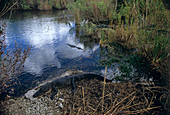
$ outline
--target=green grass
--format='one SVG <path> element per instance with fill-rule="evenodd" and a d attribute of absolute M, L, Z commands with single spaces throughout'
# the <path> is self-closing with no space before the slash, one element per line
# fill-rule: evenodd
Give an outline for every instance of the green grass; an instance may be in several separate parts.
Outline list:
<path fill-rule="evenodd" d="M 163 70 L 166 70 L 167 59 L 169 55 L 169 28 L 170 14 L 169 10 L 164 7 L 162 0 L 124 0 L 121 2 L 113 4 L 113 0 L 93 0 L 89 1 L 83 0 L 77 0 L 76 2 L 68 4 L 68 8 L 75 16 L 78 24 L 81 20 L 85 19 L 98 25 L 102 24 L 105 20 L 109 20 L 109 26 L 114 28 L 109 28 L 101 29 L 100 36 L 100 45 L 109 48 L 113 58 L 104 58 L 106 65 L 116 62 L 118 62 L 118 58 L 114 58 L 116 53 L 111 52 L 116 52 L 115 49 L 119 49 L 112 44 L 117 44 L 127 50 L 136 49 L 135 55 L 139 57 L 145 58 L 146 63 L 150 63 L 150 70 L 154 70 L 159 72 L 163 74 L 167 73 Z"/>

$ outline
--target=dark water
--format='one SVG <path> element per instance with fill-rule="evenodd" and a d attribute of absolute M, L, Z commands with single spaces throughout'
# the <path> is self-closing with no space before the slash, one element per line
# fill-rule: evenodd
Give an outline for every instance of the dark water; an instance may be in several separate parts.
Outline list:
<path fill-rule="evenodd" d="M 1 20 L 1 22 L 5 21 L 7 23 L 6 34 L 6 40 L 7 46 L 9 50 L 14 48 L 16 42 L 20 44 L 25 47 L 28 45 L 32 47 L 31 52 L 24 65 L 24 73 L 18 78 L 21 82 L 21 86 L 18 86 L 18 93 L 21 94 L 29 88 L 35 86 L 36 81 L 41 81 L 50 77 L 55 77 L 61 73 L 68 69 L 77 69 L 85 71 L 100 71 L 98 64 L 97 58 L 92 53 L 99 49 L 99 45 L 95 41 L 84 38 L 78 37 L 75 32 L 73 28 L 75 27 L 73 17 L 66 11 L 48 11 L 44 12 L 36 11 L 18 11 L 13 13 L 11 18 L 8 20 L 9 16 Z M 74 45 L 80 48 L 70 47 L 68 44 Z"/>

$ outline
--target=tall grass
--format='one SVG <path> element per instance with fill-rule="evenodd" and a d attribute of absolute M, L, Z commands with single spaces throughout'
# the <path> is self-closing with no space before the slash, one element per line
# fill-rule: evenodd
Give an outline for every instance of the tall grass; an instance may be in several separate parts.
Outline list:
<path fill-rule="evenodd" d="M 135 49 L 137 56 L 145 57 L 147 61 L 151 64 L 152 68 L 162 73 L 165 73 L 166 64 L 169 53 L 169 28 L 170 14 L 169 10 L 164 7 L 162 0 L 122 0 L 121 2 L 116 0 L 77 0 L 76 2 L 68 4 L 68 8 L 75 16 L 78 24 L 82 19 L 87 20 L 96 24 L 104 24 L 105 28 L 100 29 L 101 33 L 100 38 L 100 45 L 106 46 L 110 48 L 110 49 L 114 49 L 114 44 L 118 44 L 126 49 Z"/>
<path fill-rule="evenodd" d="M 133 48 L 137 49 L 139 56 L 143 56 L 153 65 L 153 69 L 155 69 L 161 72 L 161 73 L 165 73 L 165 67 L 167 63 L 166 62 L 170 52 L 169 51 L 169 26 L 170 12 L 166 9 L 165 9 L 164 5 L 161 0 L 139 0 L 135 1 L 131 0 L 127 1 L 125 0 L 123 5 L 122 3 L 121 7 L 116 11 L 115 19 L 117 20 L 117 24 L 115 28 L 111 31 L 113 32 L 107 32 L 111 35 L 105 36 L 105 42 L 103 44 L 111 45 L 113 42 L 116 43 L 120 44 L 126 48 L 129 49 Z M 123 16 L 123 21 L 122 19 Z"/>
<path fill-rule="evenodd" d="M 83 19 L 89 20 L 95 22 L 97 22 L 105 20 L 109 20 L 111 18 L 113 11 L 112 11 L 114 7 L 114 0 L 77 0 L 77 1 L 73 3 L 69 3 L 67 6 L 70 11 L 75 15 L 77 16 L 75 17 L 81 17 Z M 79 12 L 78 14 L 80 15 L 77 15 L 77 13 L 78 11 Z M 78 19 L 80 18 L 75 18 Z"/>

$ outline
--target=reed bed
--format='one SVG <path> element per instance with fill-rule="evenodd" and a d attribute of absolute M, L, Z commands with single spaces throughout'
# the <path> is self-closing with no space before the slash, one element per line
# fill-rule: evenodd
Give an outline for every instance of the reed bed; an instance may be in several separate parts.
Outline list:
<path fill-rule="evenodd" d="M 61 110 L 63 114 L 72 114 L 70 115 L 79 114 L 85 114 L 83 115 L 89 114 L 106 115 L 127 114 L 150 114 L 148 113 L 160 114 L 161 112 L 162 106 L 160 102 L 163 100 L 166 102 L 164 106 L 168 103 L 168 95 L 170 94 L 170 90 L 167 88 L 158 86 L 154 86 L 154 84 L 140 83 L 136 84 L 128 83 L 105 83 L 105 85 L 101 82 L 96 80 L 92 80 L 88 81 L 84 81 L 77 83 L 79 87 L 75 93 L 70 95 L 66 95 L 64 96 L 64 100 L 65 100 L 63 104 L 64 108 Z M 104 89 L 103 84 L 105 87 Z"/>

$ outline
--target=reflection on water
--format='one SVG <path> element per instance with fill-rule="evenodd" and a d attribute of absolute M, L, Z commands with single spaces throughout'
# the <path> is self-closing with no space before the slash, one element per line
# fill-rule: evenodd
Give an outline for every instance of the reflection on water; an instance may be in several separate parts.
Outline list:
<path fill-rule="evenodd" d="M 55 54 L 55 50 L 54 47 L 53 47 L 46 45 L 46 47 L 38 48 L 34 49 L 31 53 L 31 54 L 27 59 L 25 63 L 25 67 L 24 70 L 30 73 L 39 74 L 43 73 L 42 72 L 42 70 L 45 65 L 56 66 L 57 68 L 61 68 L 61 64 L 57 57 L 53 54 Z"/>
<path fill-rule="evenodd" d="M 19 43 L 24 46 L 29 45 L 32 47 L 31 53 L 29 57 L 27 59 L 24 66 L 24 70 L 26 73 L 30 73 L 34 75 L 40 75 L 44 74 L 44 69 L 52 67 L 54 67 L 56 71 L 60 69 L 71 69 L 70 67 L 74 68 L 74 66 L 76 67 L 80 64 L 79 60 L 74 60 L 79 57 L 82 58 L 81 62 L 83 62 L 83 58 L 86 58 L 84 67 L 90 66 L 91 60 L 95 61 L 95 59 L 89 57 L 92 53 L 93 52 L 99 48 L 98 44 L 94 42 L 86 40 L 87 39 L 77 37 L 75 32 L 70 32 L 71 26 L 74 26 L 74 21 L 73 21 L 71 16 L 66 13 L 68 12 L 64 11 L 54 12 L 55 11 L 42 12 L 32 11 L 29 11 L 25 12 L 18 12 L 14 13 L 12 17 L 7 24 L 7 34 L 6 34 L 8 50 L 14 47 L 15 41 Z M 66 44 L 70 44 L 75 46 L 79 48 L 73 48 Z M 68 61 L 70 65 L 69 66 L 65 63 Z M 87 62 L 89 58 L 90 62 Z M 86 68 L 81 68 L 84 69 Z"/>

